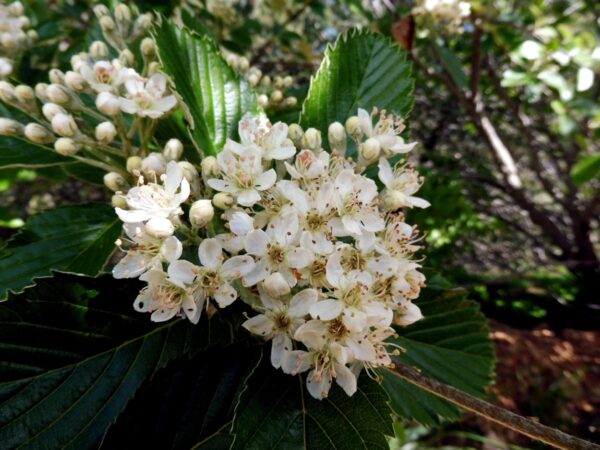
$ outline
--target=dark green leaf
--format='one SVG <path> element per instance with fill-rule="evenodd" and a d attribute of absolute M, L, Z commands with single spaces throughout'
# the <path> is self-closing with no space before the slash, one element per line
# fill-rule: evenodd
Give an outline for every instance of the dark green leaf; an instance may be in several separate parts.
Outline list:
<path fill-rule="evenodd" d="M 94 449 L 98 448 L 106 431 L 143 383 L 170 361 L 185 355 L 191 355 L 209 346 L 225 342 L 231 331 L 223 332 L 224 324 L 219 325 L 216 319 L 202 321 L 196 326 L 179 319 L 160 324 L 151 323 L 148 316 L 133 311 L 132 303 L 140 286 L 138 282 L 113 280 L 110 276 L 94 279 L 58 273 L 54 278 L 42 280 L 34 287 L 0 305 L 0 357 L 3 362 L 0 373 L 0 441 L 3 447 Z"/>
<path fill-rule="evenodd" d="M 485 388 L 493 382 L 494 355 L 487 324 L 476 303 L 465 299 L 464 291 L 446 291 L 428 288 L 418 303 L 425 318 L 408 327 L 398 329 L 400 337 L 392 341 L 407 350 L 398 357 L 398 361 L 418 368 L 424 373 L 440 381 L 477 396 L 485 396 Z M 384 386 L 390 396 L 392 409 L 400 416 L 415 420 L 425 425 L 436 425 L 443 419 L 453 420 L 459 418 L 461 412 L 457 407 L 404 381 L 390 371 L 383 369 Z"/>
<path fill-rule="evenodd" d="M 73 163 L 73 159 L 59 155 L 47 147 L 12 137 L 0 136 L 0 168 L 10 168 L 14 167 L 25 168 L 32 168 L 43 167 L 68 163 Z"/>
<path fill-rule="evenodd" d="M 468 87 L 468 80 L 463 70 L 462 63 L 457 56 L 451 49 L 435 44 L 435 48 L 444 68 L 450 75 L 453 80 L 460 88 L 465 89 Z"/>
<path fill-rule="evenodd" d="M 340 36 L 333 47 L 328 47 L 324 59 L 318 72 L 311 82 L 308 95 L 303 105 L 301 124 L 305 127 L 314 127 L 320 130 L 326 143 L 328 125 L 335 121 L 343 123 L 350 116 L 356 114 L 359 107 L 369 111 L 374 107 L 398 114 L 404 117 L 409 113 L 413 103 L 412 91 L 414 83 L 411 74 L 411 65 L 406 59 L 406 54 L 390 40 L 380 35 L 367 31 L 352 30 Z"/>
<path fill-rule="evenodd" d="M 89 204 L 58 208 L 33 216 L 27 223 L 23 231 L 2 249 L 0 263 L 0 299 L 5 298 L 9 291 L 18 292 L 33 283 L 35 278 L 49 276 L 53 270 L 89 275 L 96 275 L 104 266 L 115 248 L 114 243 L 121 233 L 121 224 L 112 207 L 104 204 Z"/>
<path fill-rule="evenodd" d="M 574 167 L 571 173 L 571 176 L 574 182 L 578 185 L 583 184 L 595 178 L 600 177 L 600 154 L 597 155 L 587 156 L 580 159 Z"/>
<path fill-rule="evenodd" d="M 240 78 L 222 57 L 216 43 L 207 36 L 201 36 L 185 28 L 179 28 L 169 21 L 163 19 L 161 23 L 155 27 L 154 32 L 163 69 L 171 77 L 179 95 L 187 108 L 186 117 L 190 125 L 192 138 L 197 147 L 205 154 L 214 155 L 220 151 L 228 138 L 236 136 L 239 119 L 247 112 L 256 112 L 258 107 L 256 97 L 246 80 Z"/>
<path fill-rule="evenodd" d="M 348 397 L 337 385 L 333 387 L 328 398 L 320 401 L 311 397 L 306 390 L 304 377 L 292 377 L 272 368 L 269 361 L 265 361 L 249 378 L 246 389 L 237 407 L 232 432 L 236 436 L 232 449 L 346 449 L 388 449 L 385 435 L 393 436 L 392 421 L 387 396 L 379 384 L 363 375 L 358 382 L 358 390 L 352 397 Z"/>

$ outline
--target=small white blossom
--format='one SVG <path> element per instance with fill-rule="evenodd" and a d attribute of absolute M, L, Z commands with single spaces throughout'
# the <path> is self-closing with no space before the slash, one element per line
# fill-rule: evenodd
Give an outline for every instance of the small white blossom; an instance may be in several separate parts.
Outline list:
<path fill-rule="evenodd" d="M 393 170 L 389 162 L 385 158 L 381 158 L 378 165 L 379 169 L 378 176 L 386 188 L 381 195 L 385 205 L 390 209 L 394 210 L 403 207 L 413 207 L 426 208 L 430 206 L 430 202 L 412 195 L 419 190 L 423 182 L 414 171 L 401 168 Z"/>
<path fill-rule="evenodd" d="M 155 119 L 160 117 L 175 107 L 177 103 L 177 101 L 174 95 L 166 95 L 166 78 L 163 74 L 157 73 L 146 79 L 135 73 L 130 72 L 125 75 L 125 79 L 124 83 L 127 93 L 126 97 L 119 97 L 120 109 L 127 113 L 149 118 Z"/>
<path fill-rule="evenodd" d="M 382 113 L 380 118 L 377 123 L 373 125 L 372 117 L 365 109 L 358 108 L 358 116 L 360 123 L 360 128 L 367 138 L 372 138 L 379 142 L 382 151 L 388 156 L 392 156 L 398 154 L 407 153 L 415 147 L 416 142 L 406 144 L 403 138 L 398 135 L 403 131 L 404 126 L 394 121 L 394 117 L 391 115 L 386 116 Z"/>

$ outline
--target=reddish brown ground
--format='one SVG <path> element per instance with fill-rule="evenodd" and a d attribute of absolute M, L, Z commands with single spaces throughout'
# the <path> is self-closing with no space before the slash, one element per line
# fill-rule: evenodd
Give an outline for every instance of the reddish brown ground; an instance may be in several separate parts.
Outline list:
<path fill-rule="evenodd" d="M 517 413 L 535 418 L 546 424 L 578 436 L 600 443 L 600 332 L 569 330 L 555 332 L 542 325 L 532 330 L 521 330 L 496 322 L 490 322 L 497 353 L 497 384 L 490 390 L 495 403 Z M 528 439 L 472 416 L 467 416 L 464 423 L 476 427 L 489 437 L 508 443 L 538 448 Z M 495 446 L 485 446 L 491 450 Z"/>

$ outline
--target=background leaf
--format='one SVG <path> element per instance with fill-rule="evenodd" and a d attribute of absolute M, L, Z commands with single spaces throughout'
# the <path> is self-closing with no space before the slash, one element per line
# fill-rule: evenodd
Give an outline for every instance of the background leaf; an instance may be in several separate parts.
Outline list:
<path fill-rule="evenodd" d="M 433 285 L 427 288 L 417 302 L 425 318 L 406 328 L 398 328 L 399 338 L 391 340 L 407 350 L 397 358 L 398 361 L 420 369 L 423 373 L 466 392 L 480 397 L 485 395 L 485 388 L 492 383 L 494 370 L 494 354 L 485 317 L 480 313 L 478 304 L 465 298 L 466 294 L 461 290 L 442 290 Z M 425 425 L 439 424 L 443 419 L 455 420 L 460 417 L 461 411 L 455 406 L 404 381 L 391 371 L 381 370 L 384 380 L 383 385 L 390 396 L 392 409 L 402 417 L 415 420 Z"/>
<path fill-rule="evenodd" d="M 587 156 L 580 159 L 574 167 L 571 173 L 574 182 L 579 185 L 583 184 L 595 178 L 600 177 L 600 154 L 597 155 Z"/>
<path fill-rule="evenodd" d="M 34 168 L 51 166 L 75 162 L 72 158 L 62 156 L 47 147 L 12 137 L 0 136 L 0 168 Z"/>
<path fill-rule="evenodd" d="M 122 225 L 110 205 L 100 204 L 88 204 L 63 207 L 41 213 L 32 217 L 21 232 L 0 250 L 0 299 L 5 298 L 9 291 L 20 292 L 25 287 L 31 285 L 34 279 L 50 275 L 53 270 L 89 275 L 96 275 L 104 266 L 115 248 L 114 242 L 121 234 Z"/>
<path fill-rule="evenodd" d="M 36 286 L 0 305 L 0 357 L 3 362 L 0 373 L 0 440 L 3 448 L 63 448 L 86 449 L 98 448 L 106 431 L 145 380 L 170 361 L 185 355 L 192 355 L 209 346 L 226 342 L 231 333 L 224 322 L 203 320 L 197 327 L 179 319 L 160 324 L 151 323 L 148 316 L 133 312 L 132 304 L 140 286 L 138 282 L 113 280 L 110 276 L 93 279 L 67 274 L 57 274 L 54 278 L 40 280 Z"/>
<path fill-rule="evenodd" d="M 343 124 L 348 117 L 356 114 L 359 106 L 369 111 L 374 107 L 398 114 L 404 117 L 410 112 L 413 102 L 412 91 L 414 82 L 411 76 L 411 65 L 406 59 L 406 54 L 394 43 L 381 35 L 362 30 L 353 30 L 341 35 L 333 46 L 327 48 L 324 59 L 316 75 L 311 81 L 309 92 L 303 106 L 300 123 L 304 127 L 315 127 L 322 132 L 323 141 L 327 144 L 327 128 L 332 122 L 338 121 Z"/>
<path fill-rule="evenodd" d="M 179 28 L 170 21 L 163 19 L 161 24 L 157 25 L 154 30 L 159 56 L 165 73 L 169 74 L 188 111 L 187 118 L 190 123 L 192 138 L 198 148 L 207 155 L 214 155 L 220 151 L 228 138 L 236 136 L 238 123 L 244 113 L 258 111 L 256 96 L 247 81 L 240 78 L 222 57 L 216 43 L 209 36 L 201 36 L 185 28 Z"/>

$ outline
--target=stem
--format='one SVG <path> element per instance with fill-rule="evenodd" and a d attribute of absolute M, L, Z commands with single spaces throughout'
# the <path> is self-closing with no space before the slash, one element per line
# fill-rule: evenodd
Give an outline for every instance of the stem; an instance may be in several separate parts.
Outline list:
<path fill-rule="evenodd" d="M 560 449 L 569 450 L 599 450 L 600 446 L 539 423 L 472 396 L 427 376 L 412 367 L 396 362 L 394 374 L 411 383 L 437 396 L 447 400 L 464 409 L 479 415 L 491 421 L 502 425 L 531 438 Z"/>
<path fill-rule="evenodd" d="M 131 156 L 132 154 L 131 142 L 128 139 L 124 121 L 121 112 L 114 117 L 115 121 L 116 128 L 119 136 L 126 150 L 127 156 Z"/>

